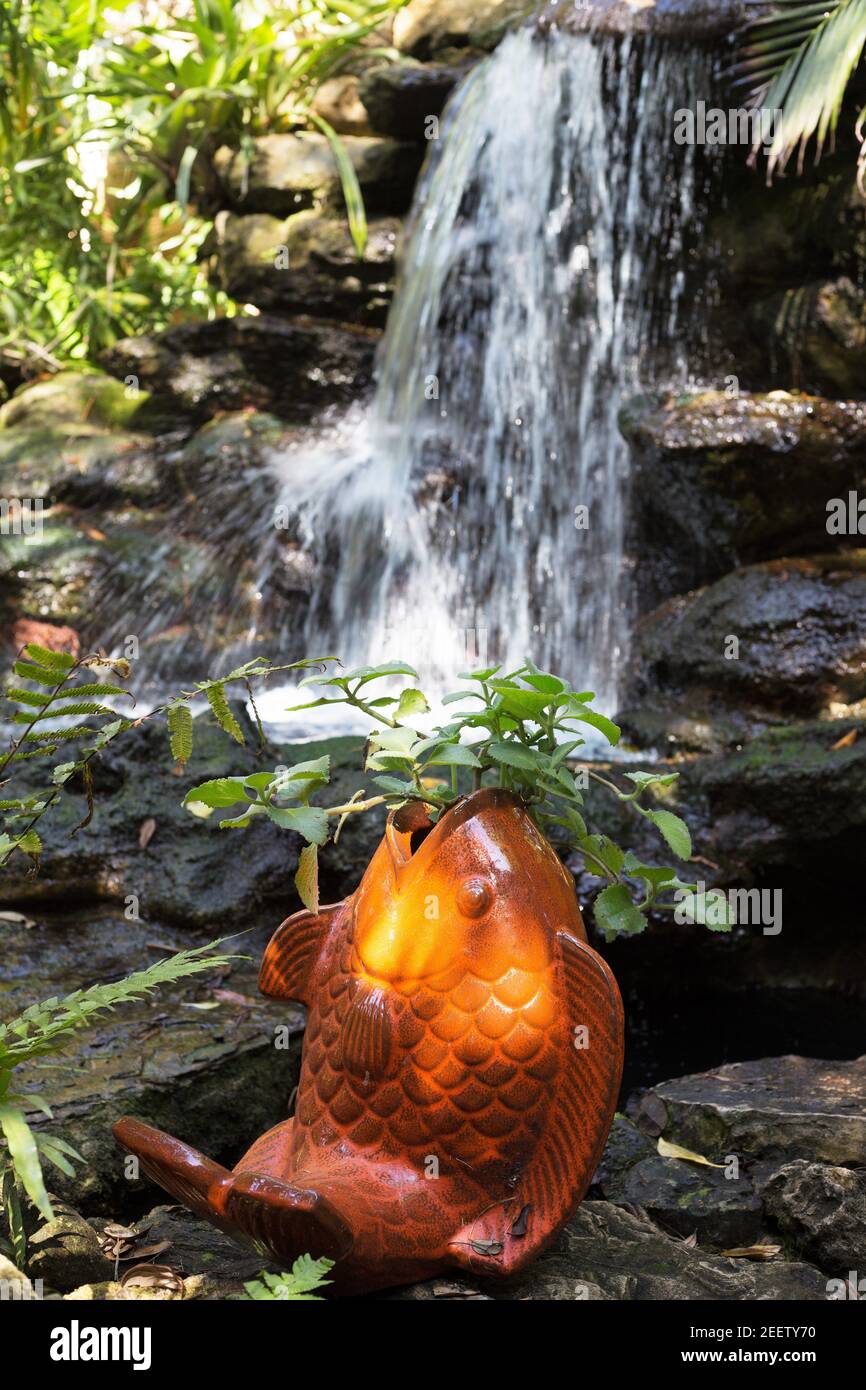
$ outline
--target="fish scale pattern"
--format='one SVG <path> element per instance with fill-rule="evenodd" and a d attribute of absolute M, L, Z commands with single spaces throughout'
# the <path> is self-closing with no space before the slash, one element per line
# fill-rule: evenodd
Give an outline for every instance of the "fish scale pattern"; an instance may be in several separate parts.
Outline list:
<path fill-rule="evenodd" d="M 481 1170 L 493 1165 L 518 1171 L 538 1143 L 561 1064 L 564 1026 L 556 1006 L 554 959 L 537 973 L 508 968 L 500 978 L 484 980 L 463 965 L 439 976 L 392 985 L 382 1005 L 387 1015 L 377 1023 L 374 1010 L 364 1010 L 371 1059 L 383 1056 L 375 1031 L 384 1027 L 390 1031 L 390 1061 L 378 1075 L 375 1067 L 362 1075 L 345 1065 L 344 1044 L 358 1011 L 359 994 L 371 988 L 353 946 L 350 920 L 343 938 L 319 964 L 311 1000 L 305 1044 L 304 1081 L 297 1101 L 294 1152 L 296 1164 L 312 1151 L 335 1145 L 400 1155 L 421 1170 L 430 1154 Z"/>

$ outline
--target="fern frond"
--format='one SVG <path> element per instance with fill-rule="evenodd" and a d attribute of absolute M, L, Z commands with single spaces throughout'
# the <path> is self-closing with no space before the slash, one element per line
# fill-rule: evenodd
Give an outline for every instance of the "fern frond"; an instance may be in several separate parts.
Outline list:
<path fill-rule="evenodd" d="M 191 711 L 186 702 L 180 702 L 169 707 L 167 711 L 167 719 L 171 752 L 176 761 L 182 765 L 186 764 L 192 755 L 193 743 L 193 721 Z"/>
<path fill-rule="evenodd" d="M 188 976 L 228 965 L 236 957 L 219 951 L 226 937 L 215 942 L 180 952 L 124 979 L 76 991 L 60 999 L 53 998 L 31 1007 L 5 1025 L 0 1025 L 0 1072 L 40 1056 L 62 1049 L 77 1029 L 87 1026 L 96 1015 L 113 1009 L 116 1005 L 139 1000 L 159 986 L 172 983 Z"/>
<path fill-rule="evenodd" d="M 224 684 L 220 680 L 206 684 L 205 691 L 209 705 L 220 727 L 238 743 L 243 745 L 245 740 L 241 729 L 227 702 Z"/>

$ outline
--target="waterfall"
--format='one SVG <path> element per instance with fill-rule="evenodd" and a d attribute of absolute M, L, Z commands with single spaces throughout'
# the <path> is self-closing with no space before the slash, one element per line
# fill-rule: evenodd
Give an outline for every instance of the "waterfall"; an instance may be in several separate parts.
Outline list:
<path fill-rule="evenodd" d="M 687 100 L 683 54 L 635 49 L 631 43 L 554 35 L 542 40 L 528 28 L 513 34 L 465 81 L 451 102 L 416 195 L 398 287 L 383 343 L 375 399 L 315 446 L 273 457 L 283 499 L 318 566 L 304 644 L 307 651 L 333 651 L 352 664 L 404 656 L 435 692 L 471 663 L 519 665 L 527 654 L 597 692 L 601 708 L 614 709 L 627 624 L 628 580 L 624 541 L 629 459 L 616 423 L 622 399 L 639 387 L 642 355 L 676 341 L 678 306 L 683 290 L 682 230 L 692 214 L 693 169 L 673 140 L 673 111 Z"/>

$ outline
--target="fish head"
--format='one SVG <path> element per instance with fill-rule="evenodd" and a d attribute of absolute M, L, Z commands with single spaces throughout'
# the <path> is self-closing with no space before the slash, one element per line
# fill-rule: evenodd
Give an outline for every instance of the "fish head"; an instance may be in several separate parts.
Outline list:
<path fill-rule="evenodd" d="M 390 815 L 383 841 L 370 863 L 354 902 L 354 943 L 367 977 L 393 984 L 418 981 L 464 967 L 487 979 L 499 978 L 509 968 L 538 971 L 549 963 L 557 930 L 565 929 L 585 940 L 573 882 L 515 794 L 490 787 L 458 801 L 433 824 L 421 803 L 410 803 Z"/>

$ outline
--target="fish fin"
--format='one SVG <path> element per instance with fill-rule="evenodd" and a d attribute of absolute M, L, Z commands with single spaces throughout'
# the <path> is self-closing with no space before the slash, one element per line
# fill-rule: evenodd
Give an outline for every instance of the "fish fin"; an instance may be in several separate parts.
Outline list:
<path fill-rule="evenodd" d="M 356 992 L 343 1022 L 341 1041 L 343 1066 L 354 1076 L 361 1078 L 381 1079 L 386 1074 L 391 1053 L 391 1021 L 386 994 L 382 989 L 373 989 L 362 985 Z"/>
<path fill-rule="evenodd" d="M 317 1191 L 293 1186 L 263 1174 L 247 1172 L 236 1176 L 227 1197 L 226 1214 L 235 1230 L 240 1233 L 262 1253 L 269 1253 L 279 1263 L 289 1264 L 300 1255 L 309 1254 L 315 1259 L 326 1257 L 336 1262 L 345 1258 L 355 1245 L 351 1229 L 333 1203 Z"/>
<path fill-rule="evenodd" d="M 128 1115 L 114 1124 L 114 1134 L 121 1147 L 139 1158 L 142 1170 L 156 1183 L 199 1216 L 233 1237 L 253 1245 L 261 1254 L 273 1256 L 278 1262 L 291 1263 L 300 1253 L 340 1260 L 350 1252 L 355 1242 L 350 1228 L 334 1205 L 316 1191 L 295 1187 L 254 1171 L 233 1174 L 183 1142 Z"/>
<path fill-rule="evenodd" d="M 308 987 L 311 970 L 318 956 L 320 944 L 336 913 L 342 904 L 321 907 L 317 914 L 302 910 L 286 919 L 277 929 L 265 950 L 259 974 L 259 990 L 270 998 L 296 1000 L 305 1004 L 309 1004 Z"/>
<path fill-rule="evenodd" d="M 622 1002 L 614 976 L 602 958 L 591 947 L 563 930 L 557 933 L 563 967 L 567 1024 L 562 1065 L 546 1120 L 543 1140 L 525 1171 L 510 1212 L 521 1214 L 522 1235 L 506 1234 L 504 1258 L 506 1273 L 522 1264 L 521 1252 L 536 1253 L 539 1245 L 532 1238 L 533 1227 L 552 1233 L 584 1196 L 599 1163 L 614 1115 L 622 1076 L 624 1031 Z"/>
<path fill-rule="evenodd" d="M 131 1116 L 124 1116 L 113 1125 L 113 1133 L 122 1150 L 137 1157 L 144 1173 L 199 1216 L 209 1220 L 223 1229 L 228 1229 L 222 1211 L 225 1194 L 233 1180 L 230 1172 L 183 1142 Z"/>

